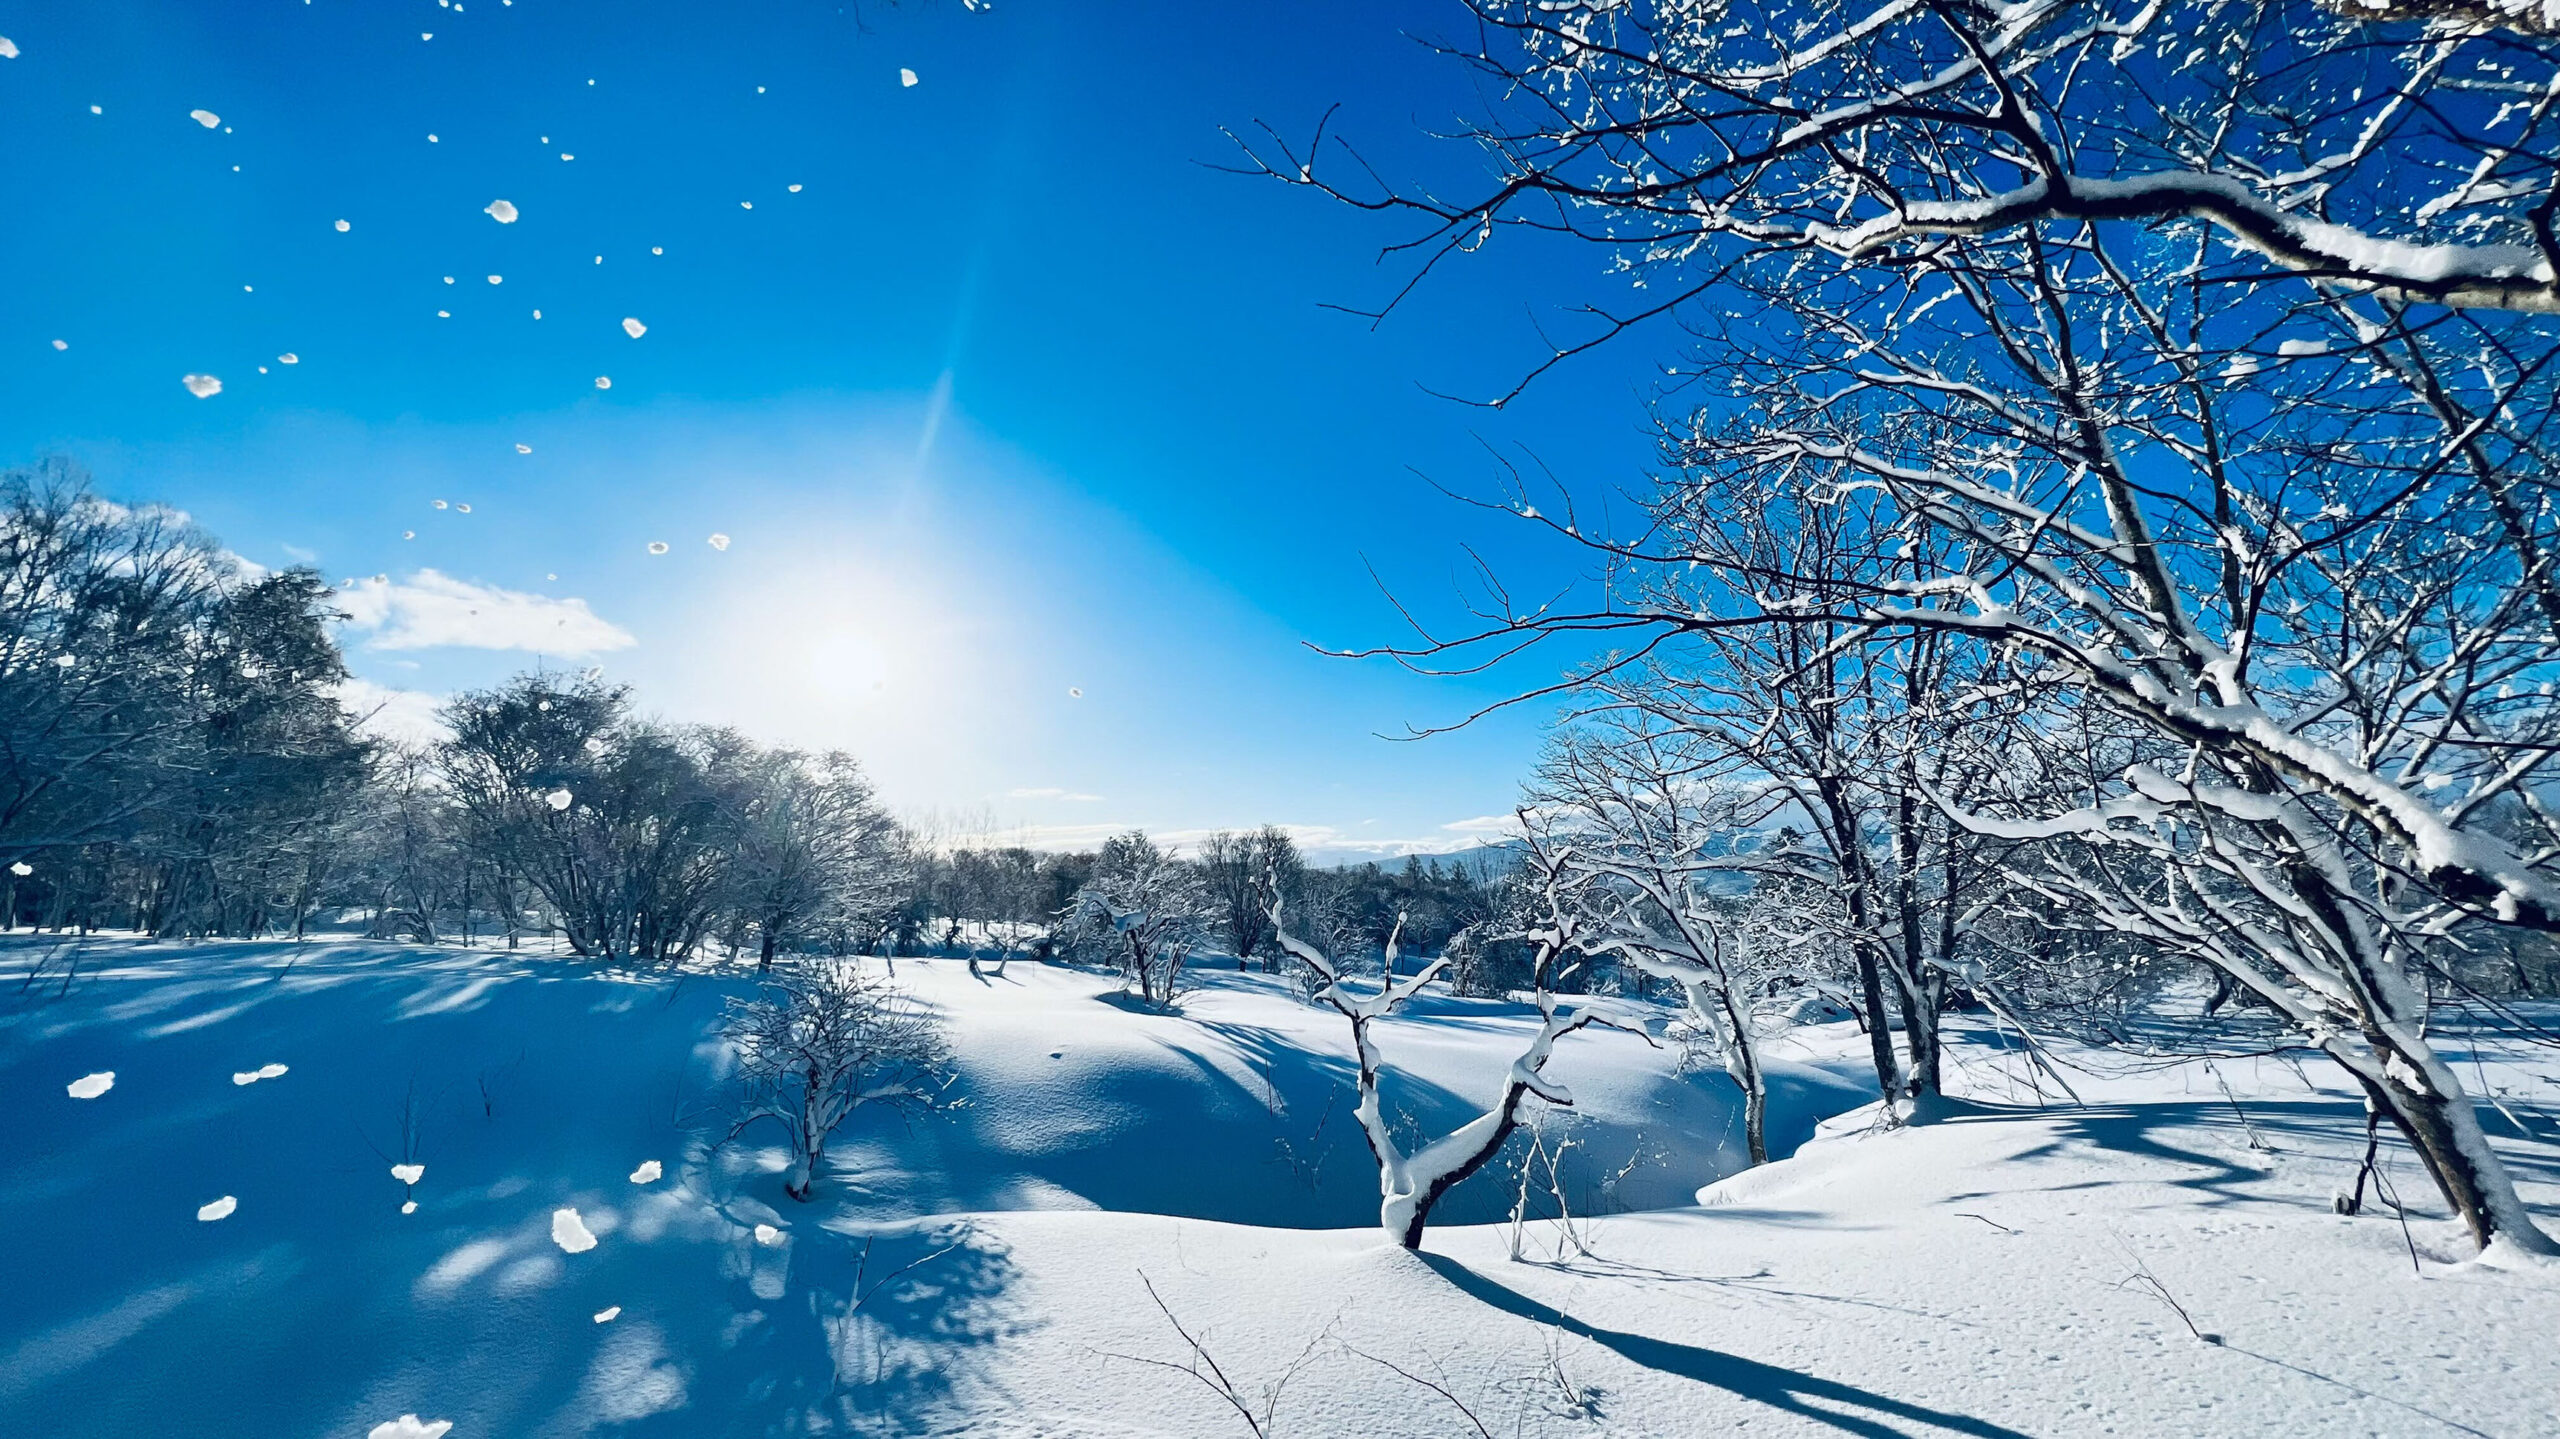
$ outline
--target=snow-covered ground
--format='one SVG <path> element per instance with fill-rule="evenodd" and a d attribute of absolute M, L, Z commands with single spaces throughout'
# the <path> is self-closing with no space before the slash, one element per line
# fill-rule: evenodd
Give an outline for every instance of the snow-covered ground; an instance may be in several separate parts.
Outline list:
<path fill-rule="evenodd" d="M 812 1204 L 783 1197 L 770 1133 L 720 1148 L 723 1052 L 709 1031 L 737 980 L 603 975 L 570 961 L 360 944 L 92 945 L 68 986 L 19 979 L 50 942 L 0 947 L 0 1435 L 366 1436 L 408 1414 L 457 1438 L 561 1434 L 1246 1435 L 1236 1411 L 1193 1375 L 1179 1320 L 1259 1416 L 1274 1384 L 1273 1435 L 2086 1434 L 2560 1433 L 2560 1275 L 2469 1265 L 2405 1156 L 2388 1173 L 2419 1219 L 2330 1212 L 2362 1146 L 2361 1110 L 2331 1074 L 2275 1059 L 2169 1062 L 2066 1049 L 2082 1104 L 2043 1104 L 1997 1037 L 1959 1027 L 1956 1080 L 1969 1099 L 1936 1123 L 1879 1133 L 1859 1105 L 1864 1042 L 1844 1025 L 1801 1029 L 1782 1041 L 1771 1138 L 1798 1157 L 1726 1180 L 1739 1147 L 1728 1085 L 1620 1033 L 1574 1035 L 1549 1069 L 1577 1092 L 1567 1198 L 1596 1219 L 1530 1225 L 1517 1258 L 1505 1215 L 1514 1191 L 1490 1170 L 1453 1196 L 1421 1257 L 1398 1252 L 1374 1230 L 1374 1176 L 1348 1112 L 1344 1026 L 1258 976 L 1217 975 L 1174 1016 L 1133 1009 L 1098 975 L 1022 964 L 981 981 L 954 962 L 899 961 L 898 976 L 950 1017 L 966 1107 L 906 1124 L 857 1119 Z M 1489 1095 L 1529 1024 L 1522 1007 L 1439 999 L 1381 1027 L 1392 1098 L 1433 1134 Z M 2483 1111 L 2545 1216 L 2560 1194 L 2560 1051 L 2454 1035 L 2447 1044 L 2510 1112 Z"/>

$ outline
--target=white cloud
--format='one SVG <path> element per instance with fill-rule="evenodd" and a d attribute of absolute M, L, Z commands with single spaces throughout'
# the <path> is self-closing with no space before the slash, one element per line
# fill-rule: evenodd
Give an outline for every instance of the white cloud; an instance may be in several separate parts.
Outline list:
<path fill-rule="evenodd" d="M 403 744 L 417 745 L 435 743 L 450 736 L 436 714 L 446 699 L 421 691 L 384 686 L 361 678 L 351 678 L 336 687 L 336 698 L 358 718 L 360 729 L 371 736 Z"/>
<path fill-rule="evenodd" d="M 1007 792 L 1007 798 L 1056 800 L 1072 802 L 1099 802 L 1103 797 L 1096 794 L 1078 792 L 1054 786 L 1016 788 Z"/>
<path fill-rule="evenodd" d="M 630 633 L 594 614 L 581 598 L 557 598 L 456 579 L 433 569 L 422 569 L 402 580 L 365 580 L 335 593 L 337 602 L 349 615 L 348 628 L 368 633 L 367 650 L 406 650 L 445 647 L 532 651 L 563 656 L 585 655 L 626 648 L 637 642 Z"/>

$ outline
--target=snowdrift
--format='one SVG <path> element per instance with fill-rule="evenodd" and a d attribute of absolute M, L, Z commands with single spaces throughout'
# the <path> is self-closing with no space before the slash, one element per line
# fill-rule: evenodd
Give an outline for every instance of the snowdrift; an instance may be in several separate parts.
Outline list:
<path fill-rule="evenodd" d="M 1264 1226 L 1361 1228 L 1375 1224 L 1376 1175 L 1349 1113 L 1347 1027 L 1260 975 L 1215 974 L 1173 1015 L 1128 1005 L 1108 976 L 1022 963 L 978 979 L 957 962 L 899 960 L 898 980 L 950 1018 L 963 1106 L 907 1125 L 865 1117 L 841 1131 L 816 1203 L 781 1196 L 776 1135 L 751 1131 L 723 1147 L 726 1050 L 713 1034 L 723 1001 L 749 979 L 622 975 L 570 960 L 352 943 L 87 944 L 70 982 L 16 983 L 36 954 L 67 960 L 54 941 L 19 941 L 0 1027 L 0 1294 L 0 1433 L 134 1434 L 183 1396 L 189 1433 L 363 1434 L 376 1422 L 469 1397 L 482 1435 L 540 1432 L 554 1408 L 564 1426 L 675 1409 L 688 1387 L 731 1393 L 829 1372 L 809 1308 L 840 1309 L 852 1291 L 854 1232 L 914 1220 L 879 1247 L 871 1277 L 924 1249 L 932 1215 L 1030 1209 L 1143 1212 Z M 1578 1212 L 1680 1204 L 1739 1160 L 1738 1109 L 1721 1074 L 1676 1075 L 1672 1056 L 1626 1034 L 1570 1040 L 1552 1068 L 1576 1089 L 1579 1112 L 1549 1132 L 1570 1141 L 1568 1199 Z M 1383 1027 L 1393 1104 L 1435 1134 L 1485 1104 L 1534 1021 L 1526 1006 L 1440 998 Z M 1854 1085 L 1811 1066 L 1788 1066 L 1775 1081 L 1773 1136 L 1785 1146 L 1861 1098 Z M 1493 1166 L 1443 1202 L 1449 1222 L 1503 1217 L 1515 1196 Z M 791 1305 L 797 1326 L 687 1297 L 726 1286 Z M 970 1272 L 948 1258 L 937 1267 L 946 1295 L 1001 1286 L 996 1260 Z M 113 1087 L 81 1101 L 65 1085 L 107 1071 Z M 51 1406 L 82 1396 L 69 1428 Z"/>

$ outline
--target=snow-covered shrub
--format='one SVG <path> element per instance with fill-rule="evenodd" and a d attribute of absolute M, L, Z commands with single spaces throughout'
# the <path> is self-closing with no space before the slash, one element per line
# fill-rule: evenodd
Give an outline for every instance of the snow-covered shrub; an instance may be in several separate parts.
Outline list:
<path fill-rule="evenodd" d="M 744 1101 L 728 1137 L 734 1138 L 759 1121 L 772 1120 L 787 1130 L 792 1158 L 784 1188 L 794 1199 L 807 1200 L 830 1135 L 859 1109 L 876 1104 L 909 1111 L 936 1107 L 951 1078 L 949 1050 L 939 1017 L 857 960 L 809 959 L 783 968 L 754 999 L 731 1000 L 722 1033 L 737 1050 Z"/>

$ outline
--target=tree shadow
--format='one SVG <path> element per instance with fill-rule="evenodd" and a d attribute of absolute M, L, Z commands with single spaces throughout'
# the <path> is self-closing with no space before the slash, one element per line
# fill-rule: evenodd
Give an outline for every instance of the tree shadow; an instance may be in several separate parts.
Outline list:
<path fill-rule="evenodd" d="M 1715 1350 L 1594 1326 L 1502 1285 L 1446 1256 L 1424 1253 L 1417 1256 L 1451 1284 L 1478 1301 L 1530 1321 L 1585 1338 L 1642 1367 L 1695 1382 L 1849 1434 L 1894 1439 L 1930 1431 L 1977 1436 L 1981 1439 L 2027 1439 L 2020 1431 L 1984 1419 L 1906 1402 L 1841 1382 L 1827 1380 Z"/>

